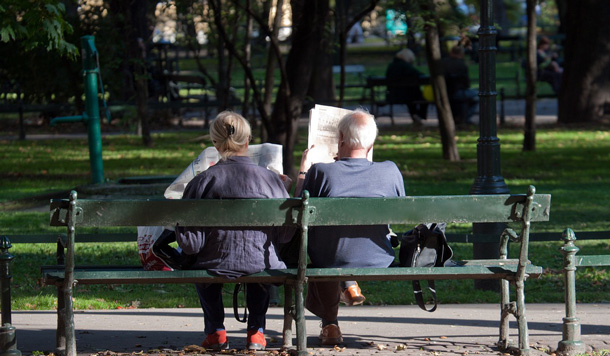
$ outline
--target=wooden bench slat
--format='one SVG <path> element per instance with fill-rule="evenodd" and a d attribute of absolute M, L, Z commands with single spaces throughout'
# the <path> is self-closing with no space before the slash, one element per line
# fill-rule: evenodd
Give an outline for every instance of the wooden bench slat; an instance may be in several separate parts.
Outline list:
<path fill-rule="evenodd" d="M 525 202 L 526 197 L 522 195 L 474 195 L 470 196 L 420 196 L 397 198 L 310 198 L 310 204 L 317 210 L 324 211 L 323 215 L 314 213 L 309 223 L 316 226 L 331 225 L 358 225 L 381 224 L 412 224 L 442 222 L 462 223 L 483 222 L 510 222 L 518 220 L 514 215 L 513 204 Z M 550 210 L 550 195 L 535 195 L 535 208 L 530 221 L 548 221 Z"/>
<path fill-rule="evenodd" d="M 580 256 L 576 255 L 576 267 L 589 267 L 610 266 L 610 255 L 584 255 Z"/>
<path fill-rule="evenodd" d="M 357 276 L 357 280 L 378 280 L 382 275 L 384 280 L 450 279 L 507 279 L 517 271 L 518 260 L 490 260 L 486 262 L 478 261 L 464 261 L 462 265 L 453 268 L 419 267 L 370 268 L 308 268 L 306 274 L 310 281 L 350 280 Z M 75 278 L 79 284 L 96 284 L 105 283 L 128 284 L 165 283 L 244 283 L 256 281 L 260 282 L 275 283 L 283 282 L 296 276 L 296 269 L 269 270 L 236 279 L 228 279 L 203 270 L 165 271 L 144 271 L 141 266 L 77 266 L 75 270 Z M 43 283 L 53 285 L 64 278 L 65 267 L 61 266 L 42 266 Z M 528 265 L 525 272 L 532 277 L 539 277 L 542 273 L 542 268 L 538 266 Z"/>
<path fill-rule="evenodd" d="M 286 199 L 190 200 L 78 200 L 78 207 L 82 209 L 77 215 L 76 226 L 156 226 L 161 225 L 172 226 L 242 226 L 246 220 L 248 226 L 271 226 L 292 225 L 297 222 L 297 209 L 301 204 L 301 199 Z M 523 204 L 526 198 L 522 195 L 473 195 L 469 196 L 425 196 L 394 198 L 310 198 L 310 226 L 393 224 L 415 224 L 429 222 L 450 222 L 461 223 L 484 222 L 511 222 L 520 219 L 515 214 L 514 204 Z M 548 221 L 550 212 L 550 195 L 536 195 L 531 221 Z M 52 212 L 51 226 L 65 226 L 65 217 L 61 216 L 68 202 L 54 200 L 51 205 Z M 213 210 L 215 214 L 205 214 Z"/>
<path fill-rule="evenodd" d="M 84 242 L 88 243 L 107 242 L 135 242 L 137 234 L 134 232 L 121 233 L 103 232 L 98 234 L 88 233 L 78 233 L 75 240 L 80 243 Z M 497 243 L 500 237 L 496 234 L 449 233 L 446 234 L 448 242 L 453 243 L 471 243 L 476 242 Z M 31 243 L 55 243 L 60 234 L 27 234 L 11 235 L 7 235 L 12 244 Z M 578 241 L 587 240 L 601 240 L 610 239 L 610 231 L 582 231 L 575 232 L 578 237 Z M 535 242 L 558 241 L 558 232 L 541 232 L 539 233 L 530 233 L 530 242 Z M 395 231 L 399 236 L 403 232 Z"/>
<path fill-rule="evenodd" d="M 128 233 L 101 233 L 97 234 L 87 233 L 81 233 L 77 234 L 76 241 L 80 243 L 120 242 L 136 242 L 137 234 L 133 231 Z M 59 236 L 65 236 L 65 232 L 64 234 L 45 234 L 23 235 L 8 235 L 12 244 L 25 243 L 57 243 Z"/>
<path fill-rule="evenodd" d="M 161 271 L 149 271 L 143 270 L 141 266 L 79 266 L 75 268 L 74 277 L 78 282 L 78 284 L 146 284 L 157 283 L 161 284 L 170 283 L 178 284 L 189 283 L 244 283 L 253 282 L 282 283 L 296 275 L 296 269 L 267 270 L 254 274 L 234 279 L 230 279 L 213 274 L 205 270 Z M 65 278 L 65 266 L 41 266 L 43 283 L 50 285 L 54 285 Z"/>
<path fill-rule="evenodd" d="M 306 274 L 308 278 L 309 282 L 322 281 L 353 280 L 363 281 L 374 280 L 379 280 L 382 275 L 384 280 L 413 280 L 482 279 L 511 279 L 514 275 L 517 269 L 517 265 L 493 265 L 489 266 L 479 265 L 450 268 L 426 267 L 373 268 L 308 268 Z M 543 271 L 539 266 L 528 265 L 525 272 L 532 277 L 537 277 L 541 275 Z"/>
<path fill-rule="evenodd" d="M 291 225 L 297 222 L 293 216 L 294 208 L 299 207 L 302 203 L 300 199 L 248 199 L 226 200 L 98 200 L 82 199 L 77 201 L 81 211 L 77 212 L 76 226 L 92 226 L 96 227 L 111 226 L 174 226 L 178 225 L 187 226 L 243 226 L 246 221 L 248 226 L 280 226 L 286 224 Z M 65 226 L 65 216 L 61 216 L 67 208 L 68 201 L 63 200 L 53 200 L 51 204 L 52 215 L 50 226 Z"/>

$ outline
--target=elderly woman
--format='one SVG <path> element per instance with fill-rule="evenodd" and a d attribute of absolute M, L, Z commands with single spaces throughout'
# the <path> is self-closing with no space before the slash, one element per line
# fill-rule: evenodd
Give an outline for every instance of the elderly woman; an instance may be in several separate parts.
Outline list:
<path fill-rule="evenodd" d="M 279 175 L 255 164 L 246 156 L 252 132 L 248 123 L 241 115 L 226 111 L 220 113 L 211 125 L 210 132 L 211 138 L 222 158 L 218 163 L 197 176 L 186 186 L 183 199 L 226 199 L 249 198 L 285 198 L 289 196 Z M 289 241 L 295 230 L 287 228 L 258 228 L 254 229 L 232 228 L 176 227 L 176 241 L 186 255 L 196 255 L 196 262 L 190 269 L 205 269 L 217 274 L 232 278 L 258 272 L 265 269 L 281 269 L 286 267 L 279 257 L 274 245 Z M 207 349 L 216 350 L 229 349 L 229 344 L 224 324 L 224 308 L 222 300 L 222 284 L 195 284 L 204 314 L 206 338 L 201 345 Z M 247 349 L 252 350 L 263 350 L 266 345 L 264 334 L 269 297 L 269 285 L 255 284 L 247 284 L 247 305 L 249 312 L 247 327 Z"/>

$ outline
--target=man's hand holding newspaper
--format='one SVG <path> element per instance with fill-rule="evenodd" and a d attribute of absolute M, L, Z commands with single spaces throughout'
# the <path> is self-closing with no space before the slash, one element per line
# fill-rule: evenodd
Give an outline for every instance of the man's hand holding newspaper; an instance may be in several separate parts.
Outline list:
<path fill-rule="evenodd" d="M 316 105 L 310 112 L 310 116 L 308 138 L 308 150 L 303 154 L 307 154 L 307 159 L 310 163 L 307 168 L 314 163 L 327 163 L 335 161 L 338 155 L 339 132 L 338 127 L 339 121 L 346 115 L 352 112 L 351 110 L 323 105 Z M 372 161 L 372 149 L 369 153 L 368 159 Z"/>

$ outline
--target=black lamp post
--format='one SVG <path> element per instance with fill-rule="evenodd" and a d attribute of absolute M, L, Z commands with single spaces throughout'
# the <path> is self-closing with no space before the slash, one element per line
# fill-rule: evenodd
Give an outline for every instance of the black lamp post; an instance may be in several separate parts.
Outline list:
<path fill-rule="evenodd" d="M 477 145 L 477 176 L 469 194 L 508 194 L 509 190 L 501 174 L 500 157 L 500 144 L 497 135 L 496 112 L 496 54 L 497 50 L 496 43 L 497 31 L 493 25 L 494 17 L 493 0 L 482 0 L 480 4 L 480 27 L 478 31 L 479 39 L 479 109 L 480 118 L 479 122 L 480 134 Z M 494 259 L 499 257 L 499 243 L 484 243 L 478 242 L 473 244 L 474 259 Z M 494 234 L 499 236 L 505 227 L 503 223 L 474 223 L 473 228 L 473 234 Z M 479 289 L 493 290 L 500 289 L 497 281 L 480 280 L 475 282 L 475 287 Z"/>

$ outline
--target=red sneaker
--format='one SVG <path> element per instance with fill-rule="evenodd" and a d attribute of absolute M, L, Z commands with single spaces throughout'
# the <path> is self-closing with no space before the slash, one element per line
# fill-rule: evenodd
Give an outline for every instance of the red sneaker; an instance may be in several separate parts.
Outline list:
<path fill-rule="evenodd" d="M 206 349 L 218 351 L 219 350 L 225 350 L 229 349 L 229 344 L 226 333 L 226 330 L 220 330 L 210 334 L 208 334 L 206 338 L 200 345 Z"/>
<path fill-rule="evenodd" d="M 250 329 L 247 333 L 247 349 L 250 350 L 265 350 L 266 344 L 266 340 L 264 334 L 256 329 Z"/>

